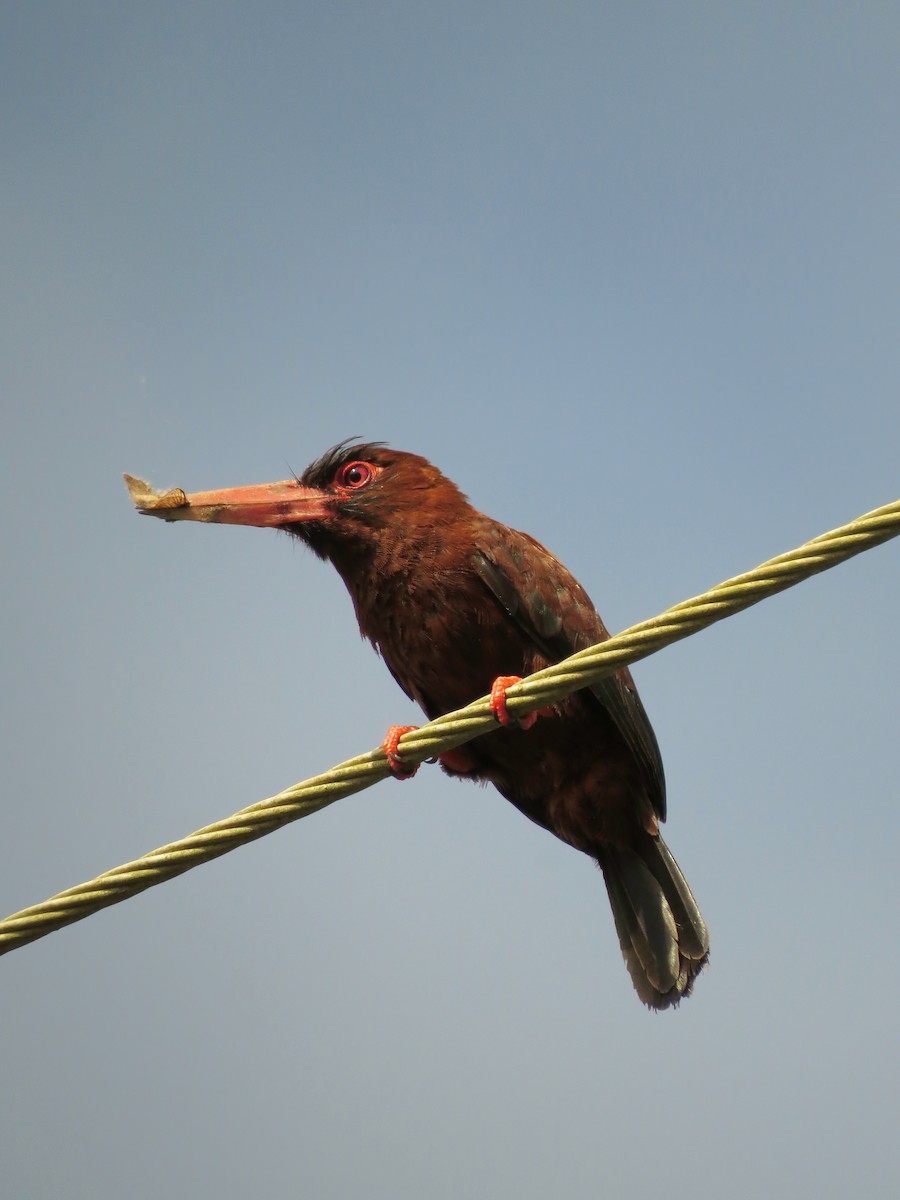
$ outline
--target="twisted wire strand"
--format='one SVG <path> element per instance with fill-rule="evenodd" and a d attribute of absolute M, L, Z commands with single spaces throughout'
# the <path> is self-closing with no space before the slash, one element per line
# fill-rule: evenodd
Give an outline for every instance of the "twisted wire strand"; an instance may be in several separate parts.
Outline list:
<path fill-rule="evenodd" d="M 520 716 L 557 700 L 714 623 L 900 534 L 900 499 L 772 559 L 619 634 L 532 675 L 507 691 L 509 712 Z M 0 920 L 0 955 L 10 951 L 152 887 L 323 808 L 343 797 L 363 790 L 391 775 L 382 749 L 378 747 L 180 839 Z M 486 696 L 455 712 L 448 714 L 404 735 L 398 747 L 405 765 L 413 766 L 497 727 Z"/>

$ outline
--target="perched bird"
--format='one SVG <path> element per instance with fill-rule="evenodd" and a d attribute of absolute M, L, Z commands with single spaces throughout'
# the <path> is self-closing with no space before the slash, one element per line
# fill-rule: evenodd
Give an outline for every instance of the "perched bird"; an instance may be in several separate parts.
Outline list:
<path fill-rule="evenodd" d="M 441 756 L 448 774 L 491 783 L 531 820 L 598 861 L 604 876 L 622 952 L 639 997 L 648 1006 L 663 1010 L 688 995 L 708 956 L 709 933 L 690 888 L 658 831 L 666 812 L 664 773 L 656 738 L 627 668 L 517 723 L 505 714 L 505 685 L 610 636 L 584 589 L 557 559 L 531 536 L 500 524 L 475 509 L 456 486 L 424 458 L 379 444 L 346 441 L 330 449 L 296 480 L 187 495 L 176 489 L 159 498 L 130 479 L 133 498 L 141 510 L 161 517 L 282 528 L 335 565 L 352 598 L 361 633 L 373 643 L 402 689 L 433 719 L 491 690 L 497 719 L 508 725 Z M 384 744 L 396 775 L 404 774 L 394 728 Z"/>

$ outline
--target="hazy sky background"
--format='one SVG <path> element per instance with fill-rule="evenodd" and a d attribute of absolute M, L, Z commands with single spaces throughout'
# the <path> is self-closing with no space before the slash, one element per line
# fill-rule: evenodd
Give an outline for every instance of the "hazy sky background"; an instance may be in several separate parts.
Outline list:
<path fill-rule="evenodd" d="M 900 101 L 897 9 L 893 4 L 515 3 L 9 3 L 0 8 L 3 644 L 1 911 L 13 912 L 368 748 L 416 713 L 357 634 L 350 604 L 332 570 L 272 532 L 162 525 L 132 512 L 120 472 L 191 490 L 283 478 L 347 435 L 381 438 L 432 457 L 484 510 L 543 539 L 583 581 L 614 631 L 900 495 Z M 413 784 L 388 783 L 1 960 L 0 967 L 0 1163 L 8 1197 L 515 1197 L 882 1197 L 898 1192 L 898 613 L 900 544 L 881 548 L 640 664 L 636 675 L 665 757 L 671 804 L 667 834 L 712 927 L 712 965 L 681 1009 L 656 1016 L 640 1007 L 623 968 L 599 872 L 492 794 L 424 769 Z"/>

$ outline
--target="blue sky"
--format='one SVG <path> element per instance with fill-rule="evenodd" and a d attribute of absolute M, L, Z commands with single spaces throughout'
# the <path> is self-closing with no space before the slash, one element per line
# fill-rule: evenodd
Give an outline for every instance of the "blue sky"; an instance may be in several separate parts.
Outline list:
<path fill-rule="evenodd" d="M 546 541 L 583 582 L 616 630 L 900 495 L 898 14 L 887 4 L 170 4 L 149 5 L 8 3 L 0 17 L 3 487 L 2 912 L 17 910 L 379 743 L 386 727 L 417 715 L 364 644 L 337 576 L 286 538 L 258 530 L 163 526 L 133 514 L 120 472 L 192 490 L 282 478 L 346 435 L 380 438 L 431 457 L 487 512 Z M 0 1151 L 11 1195 L 33 1197 L 313 1195 L 431 1197 L 870 1196 L 896 1191 L 897 1037 L 897 545 L 887 545 L 645 662 L 635 672 L 666 759 L 671 814 L 666 833 L 712 928 L 712 965 L 680 1010 L 657 1017 L 637 1004 L 620 959 L 602 882 L 590 862 L 535 828 L 496 795 L 423 770 L 412 785 L 386 784 L 2 960 Z"/>

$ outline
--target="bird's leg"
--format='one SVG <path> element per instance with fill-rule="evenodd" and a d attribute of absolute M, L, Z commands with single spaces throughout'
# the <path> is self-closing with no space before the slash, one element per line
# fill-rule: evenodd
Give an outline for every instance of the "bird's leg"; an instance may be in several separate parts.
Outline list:
<path fill-rule="evenodd" d="M 521 681 L 521 676 L 499 676 L 493 683 L 490 694 L 490 709 L 499 723 L 504 726 L 515 725 L 524 730 L 531 729 L 540 714 L 537 710 L 518 718 L 513 717 L 508 711 L 506 701 L 506 693 L 508 688 Z"/>
<path fill-rule="evenodd" d="M 403 735 L 419 728 L 418 726 L 394 726 L 390 727 L 383 741 L 382 746 L 390 769 L 395 778 L 402 780 L 411 779 L 416 773 L 418 769 L 418 764 L 414 765 L 411 769 L 404 766 L 398 750 L 398 744 Z"/>
<path fill-rule="evenodd" d="M 508 688 L 521 681 L 521 676 L 500 676 L 494 680 L 490 694 L 490 709 L 499 723 L 504 726 L 512 726 L 527 730 L 531 728 L 540 716 L 551 713 L 551 708 L 540 709 L 517 718 L 507 711 L 506 694 Z M 418 770 L 418 765 L 409 768 L 405 767 L 398 749 L 398 744 L 403 735 L 418 728 L 418 726 L 391 726 L 381 744 L 390 769 L 395 778 L 403 780 L 412 778 Z M 438 756 L 439 760 L 451 774 L 467 774 L 471 765 L 465 755 L 451 750 Z"/>
<path fill-rule="evenodd" d="M 398 743 L 404 734 L 420 728 L 419 726 L 391 726 L 383 740 L 382 747 L 392 774 L 400 780 L 410 779 L 417 773 L 418 764 L 410 769 L 405 767 L 398 750 Z M 449 773 L 455 775 L 468 775 L 473 767 L 471 761 L 462 748 L 449 750 L 425 761 L 429 763 L 440 762 Z"/>

